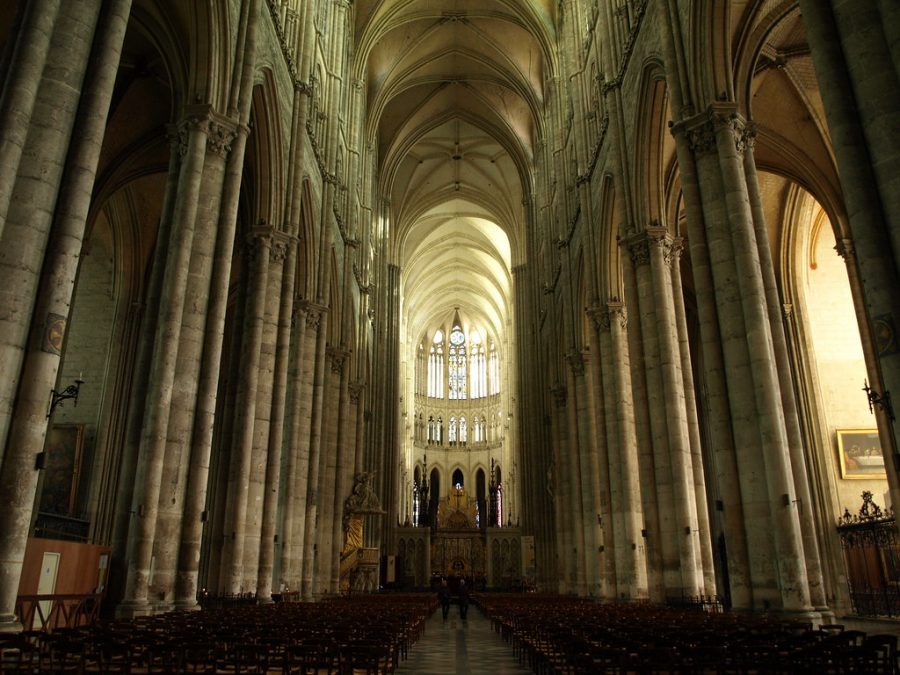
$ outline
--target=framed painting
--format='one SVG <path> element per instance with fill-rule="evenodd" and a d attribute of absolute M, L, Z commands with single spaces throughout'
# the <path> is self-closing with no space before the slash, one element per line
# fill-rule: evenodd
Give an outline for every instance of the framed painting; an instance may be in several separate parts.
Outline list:
<path fill-rule="evenodd" d="M 82 456 L 84 436 L 84 424 L 57 424 L 50 429 L 45 449 L 46 454 L 44 468 L 43 483 L 39 507 L 41 512 L 69 516 L 74 515 Z"/>
<path fill-rule="evenodd" d="M 842 479 L 886 479 L 885 463 L 877 429 L 848 429 L 836 431 Z"/>

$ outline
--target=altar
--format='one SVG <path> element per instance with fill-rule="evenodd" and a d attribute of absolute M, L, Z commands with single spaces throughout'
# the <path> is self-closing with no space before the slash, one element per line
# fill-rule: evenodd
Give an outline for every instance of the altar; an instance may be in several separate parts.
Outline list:
<path fill-rule="evenodd" d="M 436 584 L 439 579 L 449 579 L 452 585 L 456 580 L 464 579 L 475 588 L 508 588 L 520 584 L 523 567 L 521 560 L 521 533 L 517 527 L 484 527 L 477 500 L 471 497 L 463 487 L 452 487 L 438 503 L 436 513 L 432 513 L 433 527 L 402 526 L 398 528 L 398 543 L 397 554 L 402 562 L 400 576 L 405 587 L 425 587 Z"/>
<path fill-rule="evenodd" d="M 478 527 L 478 502 L 470 497 L 462 486 L 451 488 L 446 498 L 441 499 L 438 507 L 436 532 L 432 535 L 431 546 L 431 577 L 448 577 L 467 578 L 479 583 L 486 578 L 485 540 L 483 531 Z"/>

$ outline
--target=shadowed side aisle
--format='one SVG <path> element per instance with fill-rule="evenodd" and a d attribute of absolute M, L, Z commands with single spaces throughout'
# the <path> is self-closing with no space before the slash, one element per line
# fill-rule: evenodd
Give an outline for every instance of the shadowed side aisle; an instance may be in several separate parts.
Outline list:
<path fill-rule="evenodd" d="M 515 675 L 531 673 L 529 669 L 519 664 L 513 654 L 512 650 L 491 627 L 490 623 L 475 606 L 470 606 L 466 621 L 460 620 L 458 607 L 454 605 L 447 620 L 442 620 L 440 611 L 436 611 L 428 621 L 422 638 L 411 647 L 407 661 L 402 662 L 396 673 L 410 675 L 447 675 L 453 673 L 460 675 L 468 674 L 479 675 Z"/>

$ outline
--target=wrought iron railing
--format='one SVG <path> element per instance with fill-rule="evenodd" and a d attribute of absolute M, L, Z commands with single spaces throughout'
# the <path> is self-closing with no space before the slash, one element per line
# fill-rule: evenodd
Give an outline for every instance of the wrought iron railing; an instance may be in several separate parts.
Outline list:
<path fill-rule="evenodd" d="M 900 616 L 900 542 L 892 509 L 884 511 L 873 501 L 872 492 L 866 491 L 862 493 L 863 503 L 857 514 L 852 514 L 846 509 L 837 526 L 843 551 L 852 606 L 855 613 L 870 616 Z"/>

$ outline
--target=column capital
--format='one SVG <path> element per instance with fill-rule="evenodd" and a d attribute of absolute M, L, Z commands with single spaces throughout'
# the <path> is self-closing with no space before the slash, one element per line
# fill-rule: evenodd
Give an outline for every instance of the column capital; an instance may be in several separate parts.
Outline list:
<path fill-rule="evenodd" d="M 216 117 L 211 117 L 208 124 L 207 151 L 212 154 L 225 158 L 227 157 L 231 150 L 232 144 L 237 135 L 237 131 L 234 124 L 230 120 L 226 120 Z"/>
<path fill-rule="evenodd" d="M 727 130 L 731 133 L 735 147 L 739 154 L 743 154 L 746 148 L 752 147 L 756 132 L 756 125 L 748 122 L 737 112 L 737 103 L 717 101 L 709 105 L 705 111 L 671 125 L 671 133 L 675 136 L 684 136 L 691 150 L 698 156 L 715 153 L 717 149 L 717 138 L 720 133 Z"/>
<path fill-rule="evenodd" d="M 350 400 L 352 404 L 358 404 L 361 396 L 366 387 L 366 383 L 362 380 L 358 380 L 350 383 L 348 387 L 349 391 Z"/>
<path fill-rule="evenodd" d="M 581 352 L 575 349 L 573 349 L 566 353 L 565 358 L 571 368 L 573 375 L 580 376 L 584 374 L 585 368 L 583 356 Z"/>
<path fill-rule="evenodd" d="M 332 373 L 343 374 L 344 367 L 352 352 L 342 346 L 338 347 L 328 346 L 330 347 L 326 347 L 326 357 L 330 363 Z"/>
<path fill-rule="evenodd" d="M 621 240 L 621 244 L 627 247 L 632 261 L 635 267 L 640 267 L 649 263 L 650 258 L 649 239 L 644 232 L 631 236 L 626 239 Z"/>
<path fill-rule="evenodd" d="M 684 251 L 684 237 L 673 237 L 669 251 L 669 255 L 667 259 L 675 270 L 677 269 L 682 255 Z"/>
<path fill-rule="evenodd" d="M 842 238 L 837 240 L 836 244 L 834 248 L 838 255 L 846 261 L 844 262 L 850 262 L 851 259 L 855 258 L 855 248 L 853 240 L 849 238 Z"/>
<path fill-rule="evenodd" d="M 262 218 L 258 223 L 247 232 L 245 240 L 247 248 L 248 261 L 254 261 L 261 256 L 266 256 L 271 255 L 271 249 L 274 232 L 274 228 Z"/>
<path fill-rule="evenodd" d="M 307 300 L 302 300 L 297 303 L 297 310 L 298 314 L 303 314 L 305 317 L 307 328 L 318 329 L 322 316 L 326 314 L 330 309 L 326 306 Z"/>
<path fill-rule="evenodd" d="M 610 324 L 611 328 L 617 321 L 623 330 L 627 328 L 627 309 L 624 303 L 618 299 L 614 299 L 607 303 Z"/>
<path fill-rule="evenodd" d="M 178 146 L 179 151 L 183 156 L 187 146 L 187 136 L 192 132 L 199 132 L 207 135 L 207 151 L 226 158 L 231 149 L 231 145 L 239 130 L 239 126 L 236 121 L 215 111 L 210 104 L 192 104 L 184 107 L 182 117 L 176 126 L 179 139 Z"/>
<path fill-rule="evenodd" d="M 597 304 L 595 304 L 585 310 L 590 319 L 593 321 L 595 328 L 598 332 L 608 332 L 610 328 L 609 314 L 608 309 Z"/>

